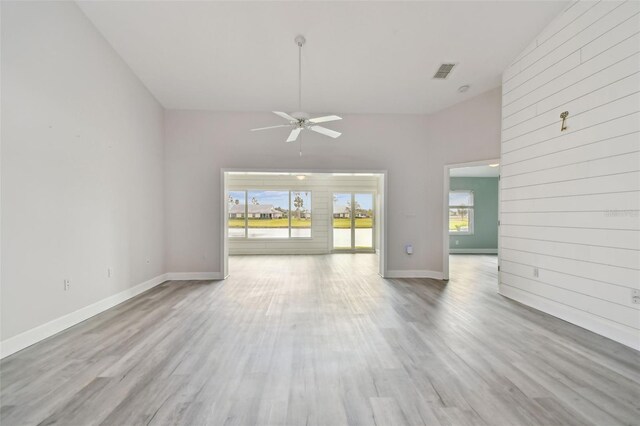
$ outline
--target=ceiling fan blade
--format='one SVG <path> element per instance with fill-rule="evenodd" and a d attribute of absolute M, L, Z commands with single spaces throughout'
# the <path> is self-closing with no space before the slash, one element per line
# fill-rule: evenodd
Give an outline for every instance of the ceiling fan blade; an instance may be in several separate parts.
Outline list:
<path fill-rule="evenodd" d="M 290 115 L 284 112 L 275 111 L 271 111 L 275 114 L 287 120 L 296 122 L 298 120 Z"/>
<path fill-rule="evenodd" d="M 328 115 L 330 116 L 326 116 L 309 119 L 308 121 L 312 123 L 320 123 L 332 121 L 341 120 L 342 118 L 338 116 L 334 115 Z"/>
<path fill-rule="evenodd" d="M 285 127 L 289 127 L 292 126 L 288 124 L 286 125 L 282 125 L 270 126 L 266 127 L 258 128 L 251 129 L 251 131 L 256 131 L 269 129 Z"/>
<path fill-rule="evenodd" d="M 339 137 L 342 133 L 320 126 L 310 126 L 309 129 L 316 132 L 330 137 L 335 138 Z"/>
<path fill-rule="evenodd" d="M 291 132 L 289 136 L 286 141 L 287 142 L 295 142 L 298 137 L 302 129 L 300 128 L 294 128 Z"/>

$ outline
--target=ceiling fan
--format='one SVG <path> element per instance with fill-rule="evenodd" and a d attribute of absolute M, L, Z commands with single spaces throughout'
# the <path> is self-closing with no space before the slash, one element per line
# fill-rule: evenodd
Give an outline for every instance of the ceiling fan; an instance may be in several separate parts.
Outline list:
<path fill-rule="evenodd" d="M 251 129 L 251 131 L 256 131 L 277 128 L 288 127 L 292 129 L 286 142 L 292 142 L 296 141 L 303 130 L 309 130 L 334 138 L 340 137 L 341 133 L 318 125 L 320 123 L 341 120 L 342 118 L 336 115 L 331 115 L 313 118 L 307 113 L 303 112 L 293 112 L 289 114 L 284 112 L 277 111 L 273 111 L 273 113 L 289 121 L 289 124 L 280 125 Z M 298 108 L 302 111 L 302 89 L 301 85 L 302 79 L 302 72 L 301 53 L 302 47 L 305 43 L 306 39 L 300 35 L 295 38 L 295 42 L 298 46 L 299 52 L 299 79 Z"/>

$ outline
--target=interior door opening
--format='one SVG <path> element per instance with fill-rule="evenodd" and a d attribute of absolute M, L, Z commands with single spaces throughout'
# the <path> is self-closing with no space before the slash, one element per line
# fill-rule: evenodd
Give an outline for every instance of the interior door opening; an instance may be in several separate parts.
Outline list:
<path fill-rule="evenodd" d="M 225 278 L 229 273 L 229 257 L 233 257 L 234 273 L 242 271 L 243 256 L 264 255 L 328 255 L 341 252 L 374 254 L 375 260 L 372 265 L 382 277 L 387 274 L 385 245 L 386 237 L 386 172 L 365 172 L 278 170 L 226 170 L 222 169 L 222 204 L 221 224 L 222 232 L 221 263 Z M 290 265 L 296 265 L 300 259 L 289 257 Z M 361 255 L 360 260 L 366 263 L 365 257 Z M 347 258 L 338 256 L 343 262 Z"/>
<path fill-rule="evenodd" d="M 443 264 L 444 278 L 449 280 L 450 272 L 457 278 L 480 265 L 489 265 L 494 271 L 497 283 L 499 242 L 499 197 L 500 175 L 499 159 L 445 166 L 444 209 L 444 255 Z"/>

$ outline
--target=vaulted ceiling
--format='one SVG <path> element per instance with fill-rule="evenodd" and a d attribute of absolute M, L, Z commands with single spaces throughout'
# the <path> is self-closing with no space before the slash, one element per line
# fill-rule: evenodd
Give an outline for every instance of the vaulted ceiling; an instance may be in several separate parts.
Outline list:
<path fill-rule="evenodd" d="M 293 37 L 301 33 L 308 39 L 303 51 L 303 109 L 309 112 L 364 113 L 431 113 L 500 85 L 501 73 L 520 51 L 566 6 L 566 2 L 533 1 L 473 2 L 316 2 L 310 1 L 288 2 L 79 1 L 81 9 L 162 104 L 169 109 L 201 109 L 221 111 L 297 111 L 298 53 Z M 447 80 L 433 80 L 432 76 L 442 62 L 458 63 Z M 465 94 L 456 90 L 463 85 L 472 86 Z"/>

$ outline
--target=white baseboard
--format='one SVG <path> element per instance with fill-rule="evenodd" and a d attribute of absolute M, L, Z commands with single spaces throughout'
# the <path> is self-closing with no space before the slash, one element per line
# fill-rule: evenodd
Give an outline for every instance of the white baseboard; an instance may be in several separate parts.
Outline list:
<path fill-rule="evenodd" d="M 177 281 L 202 280 L 221 280 L 225 278 L 221 272 L 171 272 L 166 274 L 166 280 Z"/>
<path fill-rule="evenodd" d="M 160 284 L 168 280 L 165 273 L 142 283 L 70 313 L 0 342 L 0 358 L 3 358 L 34 344 L 81 322 L 106 310 L 111 308 Z"/>
<path fill-rule="evenodd" d="M 331 252 L 324 249 L 280 249 L 276 248 L 260 249 L 249 249 L 235 248 L 229 250 L 229 256 L 250 255 L 315 255 L 330 254 Z"/>
<path fill-rule="evenodd" d="M 640 333 L 636 330 L 591 314 L 534 294 L 509 286 L 499 285 L 499 294 L 516 301 L 595 333 L 637 350 L 640 350 Z"/>
<path fill-rule="evenodd" d="M 443 278 L 443 273 L 439 271 L 421 270 L 387 270 L 385 278 L 428 278 L 442 280 Z"/>
<path fill-rule="evenodd" d="M 449 252 L 451 253 L 449 254 L 497 254 L 499 249 L 495 248 L 484 249 L 470 248 L 466 249 L 464 248 L 458 249 L 450 248 Z"/>

